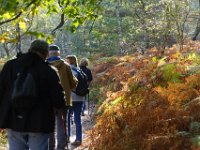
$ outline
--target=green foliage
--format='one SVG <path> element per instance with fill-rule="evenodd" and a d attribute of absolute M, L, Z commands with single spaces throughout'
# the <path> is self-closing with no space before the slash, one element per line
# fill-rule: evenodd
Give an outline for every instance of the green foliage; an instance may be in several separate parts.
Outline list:
<path fill-rule="evenodd" d="M 200 134 L 200 123 L 198 122 L 192 122 L 190 125 L 190 132 L 192 135 L 196 135 Z"/>
<path fill-rule="evenodd" d="M 175 83 L 180 82 L 181 73 L 177 71 L 176 65 L 174 64 L 169 64 L 165 65 L 162 69 L 163 69 L 163 76 L 164 80 L 168 82 L 172 82 Z"/>
<path fill-rule="evenodd" d="M 200 65 L 200 55 L 196 53 L 192 53 L 188 55 L 188 60 L 191 60 L 193 63 L 193 65 Z"/>
<path fill-rule="evenodd" d="M 102 103 L 106 96 L 105 93 L 105 89 L 98 85 L 94 85 L 90 88 L 89 99 L 90 101 L 91 99 L 94 103 L 99 105 L 102 104 Z"/>
<path fill-rule="evenodd" d="M 197 146 L 198 147 L 200 147 L 200 136 L 198 135 L 192 138 L 192 140 L 193 144 Z"/>
<path fill-rule="evenodd" d="M 93 19 L 97 17 L 97 14 L 99 7 L 97 6 L 101 0 L 91 1 L 84 2 L 80 0 L 61 0 L 59 4 L 58 2 L 60 1 L 48 0 L 35 1 L 27 0 L 21 0 L 23 1 L 13 0 L 6 1 L 2 0 L 4 1 L 0 1 L 0 14 L 1 12 L 0 21 L 0 26 L 10 23 L 9 26 L 11 26 L 15 29 L 16 24 L 21 21 L 20 25 L 21 29 L 22 27 L 25 32 L 25 29 L 29 30 L 31 29 L 25 26 L 27 22 L 32 22 L 32 19 L 35 17 L 39 18 L 43 16 L 40 13 L 49 15 L 52 14 L 60 15 L 62 13 L 64 13 L 66 17 L 64 19 L 66 22 L 66 19 L 73 19 L 71 26 L 71 27 L 73 31 L 86 20 L 89 19 Z M 30 31 L 33 32 L 38 31 L 36 30 L 34 31 Z M 58 22 L 57 26 L 60 23 Z"/>
<path fill-rule="evenodd" d="M 6 147 L 7 143 L 7 135 L 5 131 L 6 130 L 0 130 L 0 147 Z"/>
<path fill-rule="evenodd" d="M 100 58 L 97 62 L 98 64 L 103 63 L 111 63 L 117 61 L 117 58 L 115 57 L 104 57 Z"/>

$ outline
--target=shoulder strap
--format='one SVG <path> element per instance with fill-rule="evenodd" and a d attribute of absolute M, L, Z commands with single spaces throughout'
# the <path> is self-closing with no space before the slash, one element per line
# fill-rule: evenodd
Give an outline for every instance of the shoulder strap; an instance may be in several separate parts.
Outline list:
<path fill-rule="evenodd" d="M 72 70 L 77 71 L 75 72 L 80 72 L 78 68 L 76 68 L 72 67 Z"/>

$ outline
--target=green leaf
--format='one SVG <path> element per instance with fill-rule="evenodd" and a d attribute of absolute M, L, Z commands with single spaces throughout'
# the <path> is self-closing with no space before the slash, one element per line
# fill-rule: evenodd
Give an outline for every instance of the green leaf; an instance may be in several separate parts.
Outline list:
<path fill-rule="evenodd" d="M 26 23 L 24 21 L 20 21 L 19 24 L 20 29 L 24 30 L 25 32 L 26 28 Z"/>
<path fill-rule="evenodd" d="M 73 26 L 77 28 L 79 26 L 79 22 L 78 19 L 75 19 L 73 22 Z"/>

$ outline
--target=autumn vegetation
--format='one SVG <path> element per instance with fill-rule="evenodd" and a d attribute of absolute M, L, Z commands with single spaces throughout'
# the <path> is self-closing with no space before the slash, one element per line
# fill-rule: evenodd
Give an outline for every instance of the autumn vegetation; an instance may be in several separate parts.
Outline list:
<path fill-rule="evenodd" d="M 174 45 L 170 48 L 167 48 L 163 55 L 158 49 L 154 48 L 149 49 L 143 56 L 139 52 L 128 56 L 120 57 L 104 57 L 99 59 L 95 63 L 93 70 L 95 74 L 95 80 L 93 85 L 99 85 L 99 89 L 101 97 L 105 97 L 105 100 L 99 103 L 96 120 L 94 128 L 90 132 L 90 146 L 89 144 L 90 149 L 101 150 L 126 150 L 130 149 L 161 150 L 179 150 L 186 149 L 197 150 L 199 146 L 200 120 L 199 109 L 200 111 L 200 101 L 199 97 L 200 93 L 200 72 L 199 68 L 200 60 L 200 42 L 189 41 L 184 45 L 182 50 L 180 50 L 178 45 Z"/>
<path fill-rule="evenodd" d="M 6 61 L 16 56 L 17 52 L 27 52 L 31 42 L 35 39 L 45 39 L 49 44 L 56 43 L 61 49 L 61 54 L 62 58 L 72 54 L 79 58 L 86 57 L 91 61 L 91 67 L 94 74 L 94 79 L 90 91 L 90 100 L 96 104 L 96 109 L 94 117 L 94 127 L 88 132 L 89 138 L 84 141 L 85 146 L 92 150 L 196 150 L 200 149 L 200 68 L 200 0 L 128 0 L 124 1 L 120 0 L 43 0 L 0 0 L 0 71 Z M 6 131 L 0 129 L 0 147 L 5 147 L 7 143 L 6 138 Z"/>

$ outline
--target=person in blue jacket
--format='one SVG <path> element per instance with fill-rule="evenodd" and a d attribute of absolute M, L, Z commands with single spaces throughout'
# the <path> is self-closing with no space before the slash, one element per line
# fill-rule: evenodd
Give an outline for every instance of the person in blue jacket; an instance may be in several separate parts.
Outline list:
<path fill-rule="evenodd" d="M 75 141 L 71 143 L 74 146 L 80 146 L 82 143 L 82 130 L 81 115 L 83 100 L 84 97 L 82 96 L 77 95 L 76 93 L 72 91 L 71 93 L 72 101 L 72 106 L 68 114 L 68 134 L 70 137 L 71 131 L 71 114 L 74 113 L 74 119 L 76 131 L 76 137 Z M 77 58 L 75 55 L 68 55 L 66 58 L 67 62 L 70 64 L 72 71 L 73 75 L 77 78 L 78 77 L 78 73 L 79 72 L 75 71 L 79 69 Z"/>

